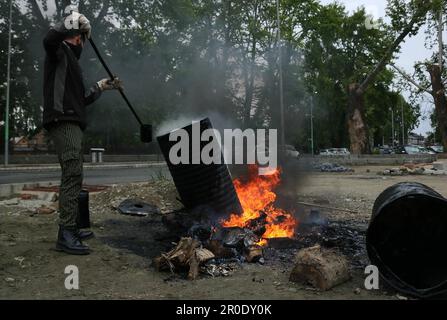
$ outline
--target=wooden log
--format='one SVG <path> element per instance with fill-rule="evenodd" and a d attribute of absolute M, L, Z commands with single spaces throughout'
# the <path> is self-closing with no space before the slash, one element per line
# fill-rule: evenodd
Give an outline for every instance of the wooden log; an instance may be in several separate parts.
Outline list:
<path fill-rule="evenodd" d="M 195 250 L 199 245 L 197 241 L 191 238 L 181 238 L 179 242 L 174 249 L 168 252 L 163 254 L 159 257 L 154 260 L 154 266 L 159 270 L 170 268 L 172 272 L 173 267 L 183 267 L 187 266 L 190 259 L 194 254 Z"/>
<path fill-rule="evenodd" d="M 199 268 L 200 264 L 214 258 L 214 254 L 209 250 L 199 247 L 199 242 L 191 238 L 181 238 L 181 239 L 174 249 L 154 259 L 153 264 L 158 271 L 165 270 L 169 270 L 172 272 L 182 269 L 188 269 L 188 279 L 192 280 L 196 279 L 199 273 Z"/>
<path fill-rule="evenodd" d="M 313 246 L 315 247 L 306 248 L 299 251 L 296 256 L 296 263 L 290 275 L 289 281 L 310 285 L 321 290 L 325 291 L 349 280 L 350 279 L 349 264 L 346 258 L 342 255 L 334 250 L 321 248 L 320 246 Z"/>

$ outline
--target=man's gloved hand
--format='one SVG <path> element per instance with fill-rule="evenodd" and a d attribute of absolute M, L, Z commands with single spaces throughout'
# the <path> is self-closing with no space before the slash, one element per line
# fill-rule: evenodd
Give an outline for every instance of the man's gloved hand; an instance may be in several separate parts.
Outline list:
<path fill-rule="evenodd" d="M 99 88 L 101 91 L 117 89 L 123 89 L 122 85 L 122 81 L 118 78 L 116 76 L 113 80 L 109 79 L 103 79 L 97 82 L 97 84 Z"/>
<path fill-rule="evenodd" d="M 81 33 L 86 35 L 86 36 L 88 40 L 91 36 L 91 26 L 89 20 L 82 14 L 80 14 L 78 19 L 79 25 L 79 29 L 81 32 Z"/>

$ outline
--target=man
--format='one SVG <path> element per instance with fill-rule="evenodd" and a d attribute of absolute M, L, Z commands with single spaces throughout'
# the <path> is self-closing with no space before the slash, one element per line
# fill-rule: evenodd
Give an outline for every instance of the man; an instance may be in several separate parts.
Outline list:
<path fill-rule="evenodd" d="M 82 187 L 83 173 L 83 157 L 82 146 L 83 132 L 86 127 L 86 112 L 85 107 L 98 99 L 104 90 L 118 89 L 122 86 L 118 78 L 113 80 L 104 79 L 96 83 L 93 87 L 86 91 L 83 81 L 82 71 L 78 62 L 85 42 L 90 37 L 91 29 L 89 21 L 84 15 L 77 14 L 78 23 L 67 24 L 65 20 L 50 29 L 43 41 L 46 54 L 44 70 L 44 94 L 43 125 L 48 131 L 54 143 L 62 172 L 59 199 L 59 229 L 56 249 L 71 254 L 89 254 L 89 247 L 83 244 L 81 241 L 94 236 L 91 231 L 80 231 L 76 223 L 79 212 L 78 199 Z M 72 15 L 65 19 L 74 19 Z"/>

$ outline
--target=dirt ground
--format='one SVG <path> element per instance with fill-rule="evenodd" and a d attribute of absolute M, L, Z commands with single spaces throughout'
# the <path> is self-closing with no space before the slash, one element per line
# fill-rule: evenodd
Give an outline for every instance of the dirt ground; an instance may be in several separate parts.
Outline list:
<path fill-rule="evenodd" d="M 161 216 L 138 217 L 122 215 L 112 208 L 126 198 L 139 197 L 148 202 L 157 205 L 164 214 L 179 207 L 174 186 L 169 180 L 160 179 L 151 183 L 114 186 L 109 190 L 90 195 L 92 229 L 97 237 L 87 242 L 94 252 L 87 256 L 72 256 L 54 251 L 57 223 L 57 214 L 37 214 L 19 205 L 0 205 L 0 299 L 257 299 L 405 299 L 391 289 L 387 289 L 381 284 L 382 289 L 370 291 L 363 289 L 364 275 L 361 269 L 353 269 L 353 279 L 326 292 L 319 292 L 311 288 L 288 281 L 291 265 L 266 261 L 265 265 L 244 263 L 229 277 L 213 277 L 202 275 L 197 281 L 190 281 L 155 271 L 150 260 L 163 251 L 167 251 L 172 245 L 160 238 L 162 233 Z M 355 173 L 312 173 L 305 176 L 296 177 L 297 184 L 286 189 L 297 197 L 298 201 L 319 206 L 349 209 L 353 212 L 339 211 L 320 208 L 333 221 L 349 221 L 366 229 L 374 201 L 385 188 L 399 182 L 416 181 L 428 185 L 447 197 L 446 176 L 386 176 L 376 175 L 385 167 L 355 167 Z M 69 264 L 79 267 L 80 290 L 67 290 L 64 285 L 65 277 L 64 271 Z"/>

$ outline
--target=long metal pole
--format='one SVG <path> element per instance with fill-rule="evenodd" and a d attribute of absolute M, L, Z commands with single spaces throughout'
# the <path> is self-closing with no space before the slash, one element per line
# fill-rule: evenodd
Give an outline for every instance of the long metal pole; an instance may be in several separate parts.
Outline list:
<path fill-rule="evenodd" d="M 314 98 L 312 97 L 310 98 L 312 99 L 311 104 L 310 116 L 311 122 L 311 148 L 312 156 L 314 156 L 314 138 L 313 121 L 313 116 Z"/>
<path fill-rule="evenodd" d="M 281 126 L 280 130 L 281 146 L 283 147 L 285 144 L 285 138 L 284 111 L 283 90 L 283 86 L 282 63 L 282 56 L 281 41 L 280 18 L 280 11 L 279 0 L 276 0 L 277 12 L 277 34 L 279 61 L 279 87 L 280 93 L 279 91 L 280 97 L 280 126 Z"/>
<path fill-rule="evenodd" d="M 394 147 L 395 134 L 394 127 L 394 113 L 392 107 L 391 109 L 391 113 L 392 129 L 392 146 Z"/>
<path fill-rule="evenodd" d="M 438 42 L 439 48 L 438 57 L 438 61 L 440 69 L 441 73 L 442 72 L 443 64 L 443 34 L 442 36 L 443 28 L 443 6 L 441 1 L 441 8 L 438 17 Z"/>
<path fill-rule="evenodd" d="M 12 22 L 12 4 L 13 0 L 10 0 L 9 23 L 8 45 L 7 68 L 7 81 L 6 96 L 5 119 L 5 130 L 4 139 L 5 137 L 4 145 L 5 143 L 4 161 L 5 167 L 9 162 L 8 156 L 9 156 L 9 114 L 10 92 L 10 75 L 11 53 L 11 44 Z"/>
<path fill-rule="evenodd" d="M 405 146 L 405 128 L 404 115 L 404 111 L 403 104 L 402 100 L 400 100 L 401 108 L 401 119 L 402 135 L 402 146 Z"/>
<path fill-rule="evenodd" d="M 114 76 L 102 57 L 95 43 L 92 38 L 89 38 L 89 41 L 93 49 L 100 61 L 106 71 L 112 80 L 114 79 Z M 140 118 L 136 112 L 122 89 L 120 87 L 119 91 L 122 97 L 125 101 L 128 106 L 136 119 L 141 126 L 143 125 L 143 124 Z"/>

